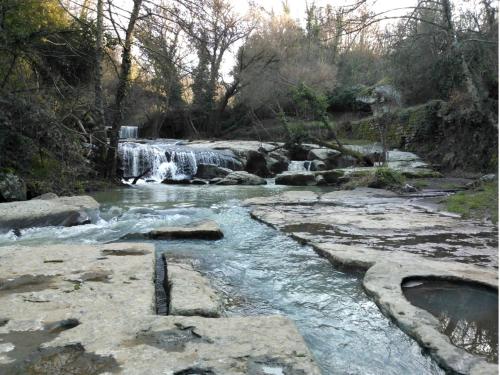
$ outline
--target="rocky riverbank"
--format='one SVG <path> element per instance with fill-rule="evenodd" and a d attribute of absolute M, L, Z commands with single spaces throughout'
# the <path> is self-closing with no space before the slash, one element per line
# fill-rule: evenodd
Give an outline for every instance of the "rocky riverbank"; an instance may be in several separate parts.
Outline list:
<path fill-rule="evenodd" d="M 99 204 L 92 197 L 88 196 L 58 197 L 54 194 L 46 194 L 36 199 L 24 201 L 5 203 L 0 204 L 0 232 L 7 232 L 13 229 L 16 230 L 33 227 L 56 226 L 64 226 L 66 227 L 91 223 L 97 220 L 99 213 Z"/>
<path fill-rule="evenodd" d="M 154 314 L 154 250 L 151 245 L 122 243 L 96 246 L 83 245 L 32 247 L 0 247 L 0 373 L 61 374 L 69 373 L 82 375 L 118 372 L 124 374 L 260 374 L 271 373 L 316 374 L 320 373 L 294 324 L 285 317 L 277 316 L 205 318 L 203 313 L 207 311 L 207 304 L 213 304 L 216 298 L 212 293 L 210 298 L 203 292 L 209 290 L 208 283 L 189 266 L 177 263 L 168 271 L 169 283 L 173 284 L 171 316 L 159 316 Z M 198 300 L 191 292 L 200 286 L 204 288 Z"/>
<path fill-rule="evenodd" d="M 468 343 L 462 342 L 463 348 L 451 344 L 447 336 L 450 332 L 443 331 L 442 322 L 430 313 L 414 306 L 404 297 L 401 286 L 405 280 L 421 277 L 442 280 L 460 280 L 478 285 L 486 285 L 498 291 L 498 243 L 497 228 L 491 224 L 474 221 L 464 221 L 450 215 L 433 211 L 418 198 L 410 199 L 388 191 L 372 189 L 359 189 L 352 191 L 340 191 L 322 194 L 306 191 L 289 192 L 273 197 L 248 199 L 246 204 L 251 206 L 253 217 L 287 233 L 299 241 L 310 245 L 320 254 L 336 265 L 359 268 L 367 270 L 363 282 L 365 289 L 375 300 L 382 311 L 396 321 L 399 326 L 429 351 L 442 367 L 454 373 L 475 374 L 496 374 L 498 365 L 488 363 L 485 359 L 466 350 Z M 460 334 L 476 336 L 474 340 L 481 340 L 483 333 L 471 326 Z M 494 347 L 484 349 L 498 351 L 497 341 Z"/>

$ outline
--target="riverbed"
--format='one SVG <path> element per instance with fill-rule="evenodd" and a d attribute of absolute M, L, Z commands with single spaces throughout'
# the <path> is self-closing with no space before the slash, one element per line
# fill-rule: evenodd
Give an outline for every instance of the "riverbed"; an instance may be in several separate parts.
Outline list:
<path fill-rule="evenodd" d="M 16 243 L 28 245 L 58 243 L 97 243 L 118 241 L 127 234 L 146 231 L 163 225 L 186 224 L 205 219 L 217 220 L 225 234 L 224 239 L 215 242 L 205 241 L 154 241 L 157 253 L 167 252 L 171 256 L 190 258 L 198 270 L 208 277 L 213 285 L 224 297 L 227 316 L 273 314 L 284 314 L 295 322 L 324 374 L 439 374 L 444 372 L 421 350 L 420 346 L 386 318 L 366 295 L 361 284 L 362 273 L 338 271 L 326 260 L 318 256 L 310 247 L 304 246 L 278 231 L 251 219 L 248 209 L 241 204 L 244 199 L 278 194 L 293 189 L 277 185 L 228 187 L 220 186 L 170 186 L 158 184 L 146 184 L 96 194 L 95 198 L 101 203 L 101 218 L 97 223 L 69 228 L 53 227 L 22 230 L 20 238 L 11 233 L 0 236 L 0 245 Z"/>

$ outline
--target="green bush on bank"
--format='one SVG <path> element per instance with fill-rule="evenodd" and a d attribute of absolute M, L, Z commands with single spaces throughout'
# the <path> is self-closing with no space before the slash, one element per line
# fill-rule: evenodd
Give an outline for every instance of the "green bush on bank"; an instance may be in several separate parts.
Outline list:
<path fill-rule="evenodd" d="M 405 180 L 404 176 L 399 172 L 393 169 L 385 167 L 375 169 L 374 178 L 369 187 L 378 188 L 395 188 L 400 187 L 404 184 Z"/>
<path fill-rule="evenodd" d="M 350 180 L 343 187 L 347 189 L 352 189 L 358 187 L 366 187 L 383 189 L 396 190 L 400 189 L 405 183 L 405 178 L 399 171 L 386 167 L 381 167 L 373 170 L 365 170 L 356 172 L 352 174 Z"/>

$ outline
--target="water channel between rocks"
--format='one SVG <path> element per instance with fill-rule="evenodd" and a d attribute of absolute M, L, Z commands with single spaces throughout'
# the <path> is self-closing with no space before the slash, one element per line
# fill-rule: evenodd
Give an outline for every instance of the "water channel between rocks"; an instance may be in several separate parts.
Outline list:
<path fill-rule="evenodd" d="M 185 224 L 204 219 L 213 219 L 219 223 L 226 237 L 218 241 L 155 241 L 158 255 L 165 252 L 172 256 L 192 259 L 197 269 L 209 277 L 212 283 L 224 296 L 227 315 L 284 314 L 295 322 L 324 374 L 442 374 L 443 372 L 421 349 L 417 343 L 406 335 L 381 313 L 375 304 L 366 296 L 361 285 L 362 274 L 346 273 L 337 270 L 326 260 L 317 256 L 310 247 L 302 246 L 284 234 L 251 219 L 248 210 L 240 205 L 244 198 L 273 195 L 291 189 L 273 185 L 255 187 L 193 186 L 170 186 L 158 184 L 150 184 L 96 194 L 96 198 L 101 204 L 101 220 L 96 224 L 67 228 L 36 228 L 23 230 L 20 239 L 11 233 L 0 236 L 0 245 L 17 243 L 29 245 L 68 242 L 94 243 L 116 241 L 128 233 L 143 232 L 162 225 Z"/>

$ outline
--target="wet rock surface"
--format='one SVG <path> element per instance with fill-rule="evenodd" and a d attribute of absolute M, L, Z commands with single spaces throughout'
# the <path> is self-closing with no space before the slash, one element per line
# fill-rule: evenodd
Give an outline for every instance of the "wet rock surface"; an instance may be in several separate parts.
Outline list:
<path fill-rule="evenodd" d="M 487 223 L 461 220 L 452 215 L 435 212 L 426 206 L 425 201 L 417 197 L 405 197 L 385 190 L 365 188 L 361 188 L 351 191 L 338 191 L 322 194 L 310 192 L 297 192 L 283 194 L 275 197 L 253 198 L 245 202 L 255 206 L 252 212 L 254 217 L 291 234 L 299 240 L 321 244 L 332 244 L 367 247 L 383 252 L 400 252 L 417 254 L 425 257 L 462 262 L 491 267 L 498 267 L 498 238 L 495 226 Z"/>
<path fill-rule="evenodd" d="M 217 165 L 201 163 L 197 165 L 197 171 L 195 175 L 196 178 L 203 179 L 221 178 L 225 177 L 233 171 L 229 169 L 217 166 Z"/>
<path fill-rule="evenodd" d="M 488 374 L 497 374 L 497 365 L 489 364 L 486 357 L 466 351 L 464 347 L 452 344 L 442 328 L 442 323 L 431 313 L 413 305 L 405 298 L 401 286 L 410 277 L 429 277 L 458 280 L 471 283 L 479 283 L 498 290 L 498 257 L 497 252 L 498 240 L 496 227 L 487 223 L 461 220 L 453 216 L 431 210 L 417 198 L 403 197 L 389 191 L 373 189 L 357 189 L 353 191 L 339 191 L 321 194 L 306 191 L 289 193 L 273 197 L 248 199 L 245 204 L 253 206 L 251 214 L 255 218 L 288 233 L 300 242 L 310 244 L 320 254 L 336 265 L 367 269 L 363 282 L 365 290 L 372 296 L 382 312 L 394 319 L 398 326 L 425 347 L 443 368 L 455 373 Z"/>
<path fill-rule="evenodd" d="M 268 182 L 263 178 L 253 174 L 243 171 L 233 171 L 223 178 L 216 182 L 217 185 L 264 185 Z"/>
<path fill-rule="evenodd" d="M 134 374 L 262 374 L 264 368 L 272 368 L 276 373 L 299 374 L 320 374 L 300 334 L 291 321 L 280 316 L 217 318 L 166 316 L 154 315 L 154 247 L 147 244 L 116 243 L 103 245 L 59 245 L 39 247 L 5 246 L 0 248 L 0 273 L 2 277 L 0 296 L 0 374 L 96 374 L 109 373 Z"/>
<path fill-rule="evenodd" d="M 32 227 L 55 226 L 72 226 L 89 223 L 96 220 L 99 207 L 99 203 L 89 196 L 75 196 L 73 197 L 64 197 L 49 199 L 40 199 L 20 202 L 0 203 L 0 232 L 6 232 L 12 229 L 19 229 Z"/>
<path fill-rule="evenodd" d="M 167 259 L 166 262 L 168 276 L 169 298 L 169 315 L 219 317 L 221 314 L 221 302 L 215 291 L 210 285 L 207 279 L 198 272 L 194 270 L 192 265 L 188 262 L 181 262 Z"/>
<path fill-rule="evenodd" d="M 146 236 L 153 239 L 199 239 L 216 240 L 222 238 L 223 234 L 218 224 L 214 221 L 209 220 L 183 227 L 161 227 L 149 232 Z"/>
<path fill-rule="evenodd" d="M 316 184 L 315 174 L 311 172 L 285 172 L 278 175 L 277 174 L 275 182 L 278 185 L 283 185 L 304 186 L 311 186 Z"/>

